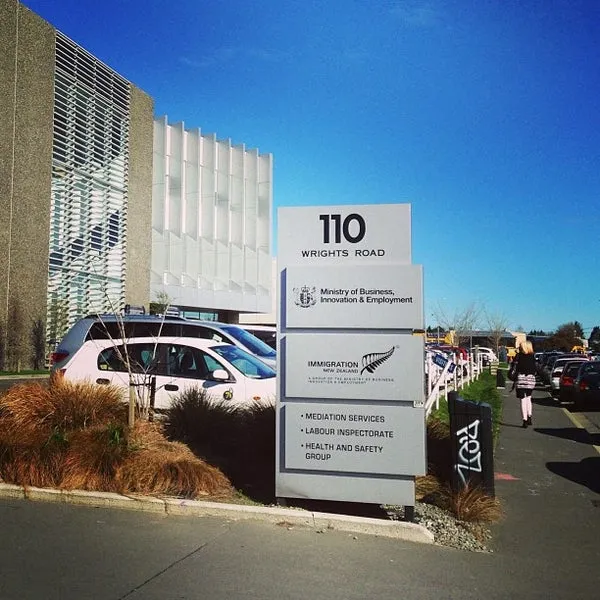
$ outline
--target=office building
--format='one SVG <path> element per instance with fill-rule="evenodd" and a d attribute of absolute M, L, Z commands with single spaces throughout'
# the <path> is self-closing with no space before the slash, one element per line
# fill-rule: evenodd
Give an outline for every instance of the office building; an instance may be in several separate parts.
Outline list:
<path fill-rule="evenodd" d="M 59 339 L 76 320 L 87 313 L 121 311 L 126 304 L 149 307 L 153 294 L 165 293 L 190 316 L 235 320 L 237 313 L 261 311 L 270 305 L 270 241 L 272 186 L 272 157 L 237 146 L 154 118 L 154 99 L 19 2 L 6 0 L 0 3 L 0 151 L 0 325 L 0 366 L 24 367 L 31 364 L 33 323 L 42 324 L 47 342 Z"/>

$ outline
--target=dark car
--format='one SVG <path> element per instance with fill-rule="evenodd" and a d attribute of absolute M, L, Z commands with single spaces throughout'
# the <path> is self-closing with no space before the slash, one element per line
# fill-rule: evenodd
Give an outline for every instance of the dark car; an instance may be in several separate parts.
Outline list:
<path fill-rule="evenodd" d="M 574 360 L 565 362 L 559 378 L 557 395 L 559 402 L 569 403 L 573 402 L 575 381 L 582 367 L 582 364 L 588 364 L 590 361 L 582 360 Z"/>
<path fill-rule="evenodd" d="M 573 400 L 575 408 L 579 410 L 593 406 L 600 407 L 600 361 L 589 361 L 581 366 L 574 383 Z"/>

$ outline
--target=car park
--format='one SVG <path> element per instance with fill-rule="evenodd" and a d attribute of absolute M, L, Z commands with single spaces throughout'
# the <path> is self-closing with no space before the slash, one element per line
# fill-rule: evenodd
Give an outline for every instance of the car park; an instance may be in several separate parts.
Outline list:
<path fill-rule="evenodd" d="M 553 352 L 548 355 L 542 363 L 542 365 L 540 373 L 542 381 L 545 386 L 551 386 L 551 377 L 554 366 L 555 361 L 559 358 L 569 356 L 562 352 Z"/>
<path fill-rule="evenodd" d="M 538 365 L 538 374 L 544 385 L 549 385 L 546 371 L 549 367 L 549 363 L 554 362 L 558 357 L 560 355 L 564 354 L 563 352 L 553 351 L 548 352 L 544 352 L 540 358 Z"/>
<path fill-rule="evenodd" d="M 575 356 L 562 355 L 555 359 L 552 365 L 552 370 L 550 374 L 550 380 L 549 382 L 551 394 L 556 397 L 558 396 L 560 379 L 562 373 L 565 366 L 571 362 L 587 362 L 587 358 L 583 357 L 580 354 L 579 357 Z"/>
<path fill-rule="evenodd" d="M 573 397 L 574 407 L 578 410 L 594 407 L 600 407 L 600 361 L 589 361 L 583 364 L 578 372 L 574 382 Z"/>
<path fill-rule="evenodd" d="M 276 352 L 265 343 L 237 325 L 221 323 L 214 321 L 197 321 L 176 317 L 166 317 L 151 315 L 136 315 L 96 314 L 87 316 L 79 320 L 72 326 L 52 353 L 50 359 L 52 371 L 60 370 L 66 362 L 86 341 L 109 339 L 116 341 L 125 341 L 133 338 L 149 336 L 157 338 L 163 336 L 196 337 L 235 345 L 252 354 L 273 368 L 276 366 Z"/>
<path fill-rule="evenodd" d="M 569 403 L 573 402 L 575 380 L 583 364 L 587 363 L 590 361 L 577 359 L 575 360 L 570 360 L 565 363 L 560 376 L 558 386 L 558 392 L 557 394 L 559 402 L 564 403 Z"/>
<path fill-rule="evenodd" d="M 159 410 L 168 408 L 176 396 L 192 388 L 204 389 L 210 399 L 227 401 L 239 405 L 258 403 L 274 403 L 276 394 L 275 371 L 254 356 L 234 345 L 217 343 L 212 340 L 170 336 L 142 337 L 122 342 L 110 339 L 88 340 L 64 363 L 59 372 L 67 381 L 87 381 L 101 385 L 115 385 L 127 390 L 131 386 L 135 387 L 140 402 L 148 401 L 154 388 L 154 407 Z M 125 390 L 124 399 L 128 396 Z"/>

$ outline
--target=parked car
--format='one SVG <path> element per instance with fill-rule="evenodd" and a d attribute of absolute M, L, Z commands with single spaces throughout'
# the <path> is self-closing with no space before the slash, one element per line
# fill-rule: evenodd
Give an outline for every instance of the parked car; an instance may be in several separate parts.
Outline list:
<path fill-rule="evenodd" d="M 565 367 L 565 366 L 571 362 L 587 362 L 587 358 L 580 356 L 579 357 L 575 356 L 560 356 L 553 362 L 552 369 L 550 376 L 550 390 L 553 397 L 558 397 L 559 393 L 559 388 L 560 378 Z"/>
<path fill-rule="evenodd" d="M 543 380 L 543 373 L 549 361 L 555 359 L 558 355 L 562 355 L 564 353 L 561 351 L 547 351 L 543 352 L 538 361 L 539 368 L 538 373 Z"/>
<path fill-rule="evenodd" d="M 574 381 L 573 400 L 575 408 L 579 410 L 593 406 L 600 407 L 600 361 L 589 361 L 582 365 Z"/>
<path fill-rule="evenodd" d="M 260 339 L 276 351 L 277 345 L 277 330 L 276 326 L 254 325 L 239 324 L 239 327 L 249 332 L 253 335 Z"/>
<path fill-rule="evenodd" d="M 210 398 L 244 405 L 256 402 L 274 403 L 276 394 L 275 371 L 256 357 L 234 345 L 216 343 L 212 340 L 184 337 L 162 336 L 158 337 L 141 337 L 125 342 L 116 342 L 112 339 L 88 340 L 68 358 L 59 371 L 65 379 L 73 381 L 88 381 L 102 385 L 112 384 L 127 389 L 133 384 L 140 398 L 149 399 L 151 381 L 155 376 L 155 409 L 165 409 L 170 406 L 175 396 L 191 388 L 198 387 L 205 389 Z"/>
<path fill-rule="evenodd" d="M 103 315 L 89 315 L 76 322 L 70 329 L 52 353 L 50 359 L 52 371 L 61 369 L 68 359 L 88 340 L 98 340 L 111 339 L 115 341 L 125 341 L 133 338 L 166 336 L 189 337 L 208 339 L 218 342 L 233 344 L 254 355 L 274 369 L 276 365 L 276 353 L 270 346 L 237 325 L 208 321 L 196 321 L 175 317 L 164 317 L 152 315 L 124 315 L 107 314 Z"/>
<path fill-rule="evenodd" d="M 577 359 L 575 360 L 570 360 L 565 363 L 559 379 L 558 390 L 558 394 L 557 394 L 559 402 L 569 403 L 573 402 L 574 390 L 574 385 L 578 374 L 584 363 L 588 363 L 590 361 Z"/>
<path fill-rule="evenodd" d="M 486 347 L 477 346 L 473 348 L 472 347 L 471 351 L 475 357 L 477 352 L 482 358 L 482 362 L 484 366 L 488 365 L 493 362 L 498 362 L 498 358 L 494 351 L 490 348 Z"/>

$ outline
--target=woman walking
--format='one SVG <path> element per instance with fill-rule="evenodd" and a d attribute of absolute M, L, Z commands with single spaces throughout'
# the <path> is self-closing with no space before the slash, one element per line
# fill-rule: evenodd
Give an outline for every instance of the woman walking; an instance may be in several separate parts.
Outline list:
<path fill-rule="evenodd" d="M 516 362 L 516 393 L 521 402 L 521 411 L 523 420 L 522 427 L 525 428 L 532 424 L 532 394 L 535 387 L 536 379 L 536 367 L 533 347 L 531 341 L 525 341 L 520 344 L 519 351 L 514 359 Z"/>

